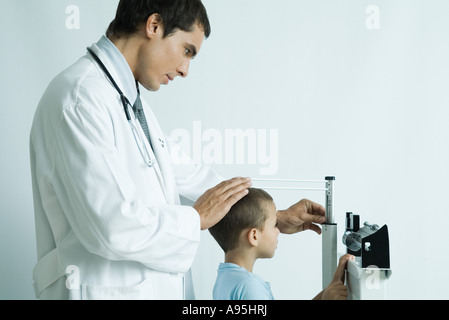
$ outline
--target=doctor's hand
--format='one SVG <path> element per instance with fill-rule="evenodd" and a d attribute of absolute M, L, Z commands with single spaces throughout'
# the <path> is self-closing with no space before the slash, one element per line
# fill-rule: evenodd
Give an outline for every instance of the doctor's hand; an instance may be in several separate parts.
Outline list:
<path fill-rule="evenodd" d="M 229 211 L 234 204 L 248 194 L 248 189 L 252 184 L 251 179 L 239 177 L 222 182 L 216 186 L 206 191 L 196 202 L 192 207 L 199 213 L 201 222 L 201 230 L 207 229 L 213 226 L 221 220 Z"/>
<path fill-rule="evenodd" d="M 325 208 L 321 205 L 306 199 L 304 199 L 285 210 L 279 210 L 277 213 L 277 219 L 278 227 L 281 233 L 288 234 L 296 233 L 301 231 L 312 230 L 321 235 L 321 228 L 317 224 L 325 223 Z"/>

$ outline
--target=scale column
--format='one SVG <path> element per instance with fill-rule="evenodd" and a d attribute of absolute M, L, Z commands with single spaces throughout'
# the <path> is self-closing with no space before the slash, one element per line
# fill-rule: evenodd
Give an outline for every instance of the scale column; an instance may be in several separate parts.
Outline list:
<path fill-rule="evenodd" d="M 326 222 L 322 226 L 322 286 L 324 290 L 331 282 L 337 266 L 337 225 L 334 220 L 333 211 L 333 207 L 334 185 L 335 177 L 326 177 L 326 197 L 325 206 L 326 214 L 325 212 Z"/>

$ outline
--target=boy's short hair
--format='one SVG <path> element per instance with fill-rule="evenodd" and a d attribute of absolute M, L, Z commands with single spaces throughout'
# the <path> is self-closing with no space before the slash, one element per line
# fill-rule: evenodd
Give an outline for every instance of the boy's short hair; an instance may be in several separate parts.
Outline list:
<path fill-rule="evenodd" d="M 231 207 L 230 211 L 225 216 L 225 217 L 214 226 L 208 229 L 209 231 L 223 250 L 225 253 L 237 247 L 240 236 L 242 231 L 249 228 L 256 228 L 262 230 L 265 222 L 268 217 L 267 212 L 267 203 L 274 201 L 271 196 L 264 190 L 255 188 L 249 188 L 249 193 Z"/>
<path fill-rule="evenodd" d="M 171 35 L 178 29 L 189 32 L 193 30 L 196 23 L 203 29 L 206 38 L 210 36 L 211 30 L 207 12 L 201 0 L 120 0 L 117 10 L 115 19 L 110 24 L 106 33 L 107 37 L 112 37 L 120 38 L 137 32 L 140 26 L 147 21 L 148 17 L 155 13 L 159 14 L 162 19 L 162 23 L 164 27 L 164 37 Z"/>

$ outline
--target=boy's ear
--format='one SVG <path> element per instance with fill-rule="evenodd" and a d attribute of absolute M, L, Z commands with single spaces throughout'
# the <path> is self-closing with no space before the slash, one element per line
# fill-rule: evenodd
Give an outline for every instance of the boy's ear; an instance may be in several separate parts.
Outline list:
<path fill-rule="evenodd" d="M 256 228 L 253 228 L 249 230 L 247 234 L 248 240 L 251 245 L 257 247 L 258 245 L 258 240 L 259 236 L 258 231 Z"/>

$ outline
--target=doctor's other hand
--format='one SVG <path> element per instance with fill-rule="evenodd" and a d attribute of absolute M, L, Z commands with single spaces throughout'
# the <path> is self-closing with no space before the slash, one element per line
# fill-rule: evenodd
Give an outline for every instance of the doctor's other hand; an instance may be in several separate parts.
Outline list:
<path fill-rule="evenodd" d="M 312 230 L 321 235 L 321 228 L 315 224 L 320 224 L 326 222 L 325 213 L 325 208 L 321 205 L 306 199 L 303 199 L 285 210 L 278 210 L 277 217 L 278 227 L 281 233 L 287 234 L 291 234 L 307 230 Z"/>
<path fill-rule="evenodd" d="M 341 257 L 333 278 L 329 286 L 324 289 L 322 296 L 322 300 L 346 300 L 348 295 L 347 289 L 344 284 L 345 280 L 345 272 L 348 260 L 354 260 L 354 255 L 346 254 Z"/>
<path fill-rule="evenodd" d="M 213 226 L 221 220 L 229 211 L 234 204 L 248 194 L 248 189 L 252 184 L 251 179 L 249 178 L 236 177 L 222 182 L 216 186 L 208 190 L 201 196 L 198 199 L 192 207 L 199 213 L 201 222 L 201 230 L 207 229 Z"/>

